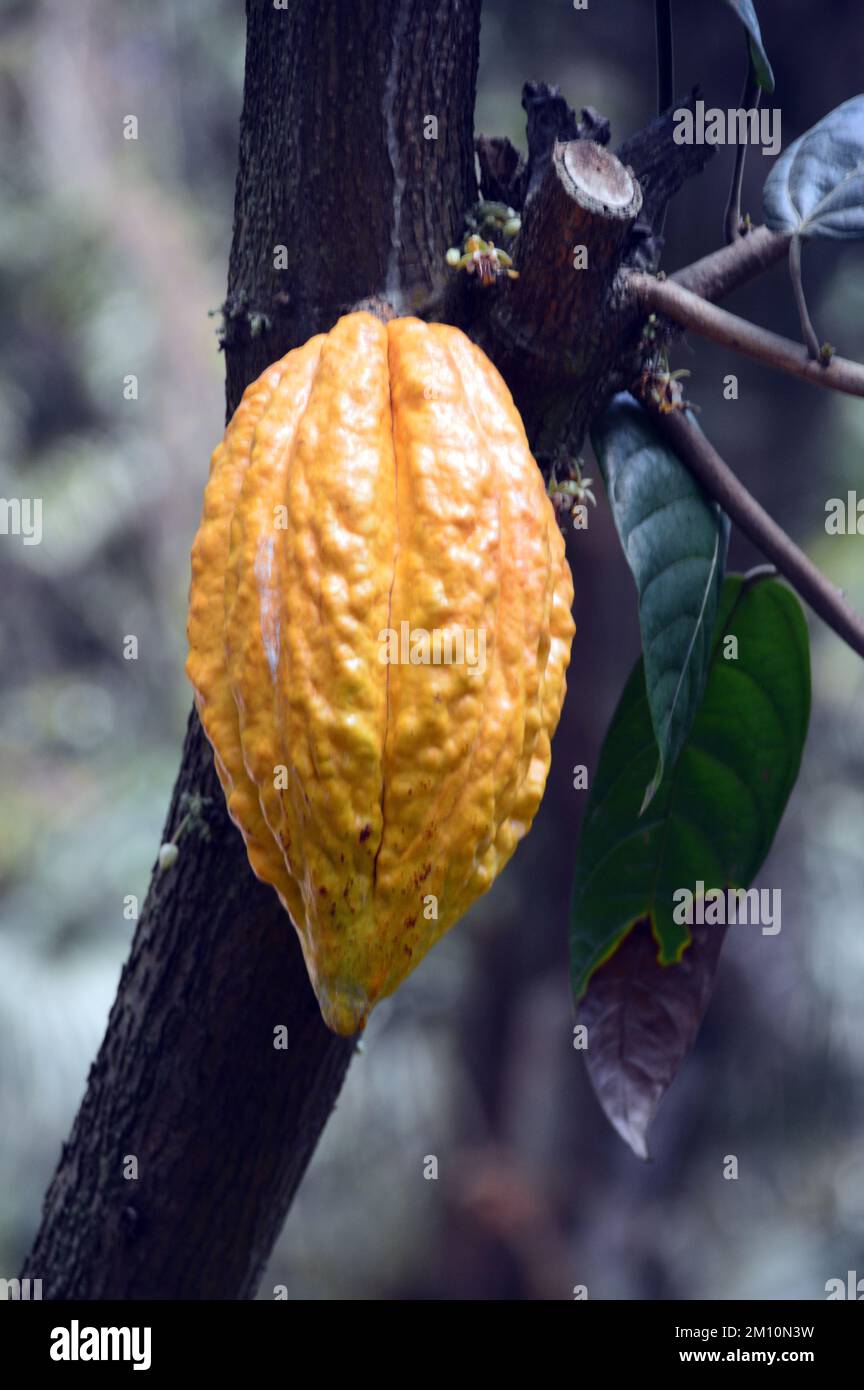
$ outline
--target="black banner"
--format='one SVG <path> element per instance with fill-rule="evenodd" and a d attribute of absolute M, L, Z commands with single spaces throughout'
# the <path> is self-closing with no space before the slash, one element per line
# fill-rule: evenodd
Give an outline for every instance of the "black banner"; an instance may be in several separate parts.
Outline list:
<path fill-rule="evenodd" d="M 0 1347 L 5 1365 L 58 1378 L 141 1372 L 154 1379 L 184 1371 L 225 1375 L 281 1365 L 287 1378 L 306 1363 L 314 1344 L 337 1353 L 331 1365 L 337 1366 L 340 1352 L 353 1361 L 368 1356 L 369 1343 L 357 1340 L 348 1323 L 335 1343 L 330 1332 L 321 1344 L 308 1320 L 315 1312 L 304 1311 L 301 1324 L 286 1303 L 45 1302 L 23 1300 L 0 1310 Z M 568 1339 L 561 1353 L 590 1348 L 593 1367 L 611 1373 L 715 1365 L 806 1366 L 823 1374 L 854 1362 L 864 1327 L 859 1312 L 834 1302 L 654 1303 L 576 1301 L 576 1305 L 534 1325 L 530 1311 L 520 1315 L 521 1338 L 542 1326 L 543 1338 L 559 1333 Z M 487 1370 L 495 1364 L 488 1337 L 496 1331 L 495 1313 L 482 1313 L 482 1324 L 462 1325 L 458 1361 L 470 1363 L 470 1346 L 476 1332 L 482 1334 L 475 1344 Z M 428 1379 L 437 1346 L 442 1374 L 453 1373 L 455 1346 L 441 1337 L 424 1337 L 418 1370 Z M 416 1353 L 394 1351 L 393 1369 L 411 1376 Z M 410 1315 L 403 1311 L 390 1324 L 396 1331 L 411 1328 Z M 502 1327 L 501 1347 L 513 1345 Z M 362 1317 L 376 1319 L 364 1303 Z M 506 1333 L 515 1331 L 510 1312 Z M 451 1315 L 459 1326 L 462 1315 Z"/>

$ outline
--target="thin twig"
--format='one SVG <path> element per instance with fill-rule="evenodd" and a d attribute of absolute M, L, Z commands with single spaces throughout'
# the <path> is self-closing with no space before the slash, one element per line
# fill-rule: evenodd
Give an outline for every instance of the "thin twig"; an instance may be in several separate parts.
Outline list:
<path fill-rule="evenodd" d="M 810 357 L 817 361 L 821 360 L 821 346 L 809 313 L 803 287 L 801 264 L 801 238 L 797 235 L 793 235 L 789 245 L 789 271 L 802 332 Z"/>
<path fill-rule="evenodd" d="M 655 14 L 658 104 L 658 115 L 663 113 L 671 105 L 674 98 L 674 54 L 671 9 L 671 0 L 655 0 Z"/>
<path fill-rule="evenodd" d="M 655 0 L 655 17 L 658 103 L 658 115 L 662 115 L 672 104 L 674 97 L 674 48 L 671 6 L 671 0 Z M 668 201 L 663 206 L 656 221 L 655 234 L 662 239 L 668 211 Z"/>
<path fill-rule="evenodd" d="M 747 490 L 705 437 L 680 410 L 663 415 L 655 412 L 654 419 L 674 450 L 707 492 L 731 519 L 778 569 L 811 607 L 858 655 L 864 657 L 864 620 L 849 606 L 841 592 L 816 567 Z"/>
<path fill-rule="evenodd" d="M 686 328 L 764 363 L 814 384 L 855 396 L 864 396 L 864 365 L 833 355 L 829 362 L 814 361 L 803 346 L 726 311 L 684 288 L 678 281 L 661 279 L 639 272 L 630 272 L 627 281 L 646 311 L 660 312 Z"/>
<path fill-rule="evenodd" d="M 746 140 L 742 140 L 737 146 L 732 182 L 724 218 L 725 241 L 730 244 L 738 240 L 741 235 L 741 194 L 747 147 Z M 740 104 L 743 110 L 758 109 L 761 97 L 761 90 L 751 57 L 748 39 L 747 48 L 747 73 Z"/>

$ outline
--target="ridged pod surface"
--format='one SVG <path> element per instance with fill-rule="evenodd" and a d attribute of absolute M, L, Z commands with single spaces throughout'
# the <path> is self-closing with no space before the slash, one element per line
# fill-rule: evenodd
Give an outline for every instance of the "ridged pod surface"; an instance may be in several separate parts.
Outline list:
<path fill-rule="evenodd" d="M 353 313 L 271 366 L 247 390 L 212 458 L 201 523 L 193 548 L 187 669 L 232 818 L 242 832 L 253 872 L 275 888 L 296 926 L 325 1021 L 337 1032 L 350 1035 L 492 883 L 530 826 L 543 794 L 573 636 L 572 583 L 557 522 L 508 389 L 486 356 L 457 328 L 402 317 L 385 324 L 367 313 Z"/>

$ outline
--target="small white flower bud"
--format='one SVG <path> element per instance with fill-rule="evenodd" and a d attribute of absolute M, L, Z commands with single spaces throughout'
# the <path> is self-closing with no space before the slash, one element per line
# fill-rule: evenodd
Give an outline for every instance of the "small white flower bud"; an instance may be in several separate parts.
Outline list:
<path fill-rule="evenodd" d="M 161 844 L 158 855 L 158 862 L 160 870 L 166 870 L 172 867 L 177 861 L 179 854 L 179 850 L 177 845 L 171 842 Z"/>

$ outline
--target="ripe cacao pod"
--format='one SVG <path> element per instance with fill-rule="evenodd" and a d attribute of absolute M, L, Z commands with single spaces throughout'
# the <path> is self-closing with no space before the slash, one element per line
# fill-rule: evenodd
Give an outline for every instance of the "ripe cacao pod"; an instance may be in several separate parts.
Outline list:
<path fill-rule="evenodd" d="M 405 317 L 383 324 L 369 313 L 353 313 L 268 368 L 247 390 L 212 458 L 201 524 L 193 549 L 187 669 L 231 815 L 242 832 L 255 875 L 275 887 L 297 930 L 325 1021 L 338 1033 L 351 1034 L 494 880 L 531 824 L 542 797 L 563 696 L 572 635 L 572 583 L 560 530 L 508 389 L 486 356 L 459 329 Z"/>

